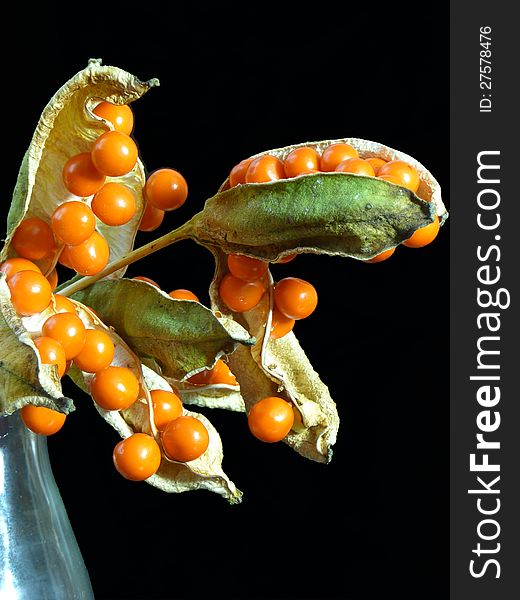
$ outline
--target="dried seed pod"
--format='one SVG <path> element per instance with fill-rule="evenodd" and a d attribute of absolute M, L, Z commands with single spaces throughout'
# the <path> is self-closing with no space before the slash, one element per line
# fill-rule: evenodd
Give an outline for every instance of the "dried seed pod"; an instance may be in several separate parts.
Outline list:
<path fill-rule="evenodd" d="M 295 252 L 309 252 L 344 256 L 364 260 L 370 259 L 409 238 L 415 230 L 432 222 L 436 213 L 443 223 L 448 214 L 442 202 L 440 186 L 428 170 L 412 157 L 378 143 L 359 139 L 347 138 L 343 139 L 301 144 L 267 151 L 255 156 L 270 155 L 283 159 L 295 148 L 311 146 L 320 152 L 331 143 L 344 142 L 356 148 L 362 158 L 378 156 L 386 160 L 399 159 L 407 162 L 417 169 L 421 180 L 417 195 L 405 188 L 377 178 L 347 173 L 321 172 L 271 182 L 243 184 L 230 188 L 228 180 L 222 185 L 218 193 L 207 201 L 203 211 L 193 219 L 194 239 L 207 246 L 217 246 L 229 254 L 243 254 L 273 262 Z"/>
<path fill-rule="evenodd" d="M 282 396 L 291 402 L 301 417 L 297 427 L 293 428 L 283 441 L 305 457 L 321 462 L 329 462 L 332 456 L 332 447 L 336 440 L 339 422 L 336 406 L 327 388 L 313 368 L 297 340 L 293 332 L 276 341 L 269 336 L 274 303 L 272 289 L 274 283 L 269 272 L 267 276 L 268 291 L 256 307 L 242 314 L 231 313 L 221 300 L 218 290 L 221 279 L 227 272 L 226 256 L 223 252 L 213 249 L 216 261 L 216 272 L 210 288 L 210 295 L 214 309 L 230 314 L 249 330 L 257 341 L 252 347 L 239 347 L 229 358 L 230 367 L 240 383 L 240 390 L 247 412 L 261 399 L 268 396 Z M 235 403 L 232 407 L 237 411 L 239 404 Z"/>
<path fill-rule="evenodd" d="M 36 332 L 40 331 L 43 323 L 54 312 L 51 306 L 41 314 L 21 319 L 16 313 L 10 301 L 10 292 L 3 272 L 0 276 L 0 419 L 29 404 L 46 407 L 66 414 L 75 409 L 72 400 L 63 396 L 57 366 L 43 364 L 33 340 Z"/>
<path fill-rule="evenodd" d="M 222 469 L 223 451 L 221 441 L 217 431 L 205 416 L 183 409 L 183 415 L 195 417 L 201 421 L 208 431 L 210 441 L 209 446 L 205 453 L 198 458 L 187 463 L 180 463 L 164 459 L 158 472 L 147 481 L 165 492 L 181 492 L 199 489 L 205 489 L 217 493 L 225 498 L 232 504 L 240 503 L 243 494 L 227 476 Z M 148 389 L 163 389 L 168 391 L 172 390 L 171 386 L 162 378 L 151 370 L 143 366 L 144 379 Z M 131 416 L 124 410 L 125 419 L 134 427 L 139 427 L 142 422 L 142 413 L 138 414 L 138 406 Z"/>
<path fill-rule="evenodd" d="M 157 389 L 172 391 L 171 387 L 163 378 L 140 362 L 138 358 L 123 340 L 111 329 L 105 326 L 94 313 L 77 302 L 76 310 L 86 327 L 100 329 L 110 336 L 115 346 L 115 354 L 111 365 L 129 368 L 138 378 L 141 388 L 140 396 L 136 402 L 124 410 L 106 410 L 94 403 L 96 410 L 124 439 L 139 431 L 153 436 L 161 447 L 160 436 L 154 423 L 153 406 L 148 390 Z M 222 495 L 232 504 L 240 502 L 242 494 L 222 470 L 223 449 L 219 435 L 208 419 L 201 415 L 184 410 L 182 414 L 194 416 L 202 422 L 208 431 L 210 440 L 208 450 L 197 459 L 186 463 L 180 463 L 172 461 L 166 457 L 163 449 L 161 465 L 156 473 L 145 481 L 166 492 L 175 493 L 200 489 L 206 489 Z M 88 393 L 93 374 L 84 372 L 73 366 L 69 373 L 76 384 Z"/>
<path fill-rule="evenodd" d="M 62 170 L 68 159 L 80 153 L 90 152 L 93 141 L 100 135 L 113 128 L 112 124 L 93 114 L 92 110 L 97 102 L 103 99 L 115 104 L 125 104 L 136 100 L 152 87 L 158 85 L 158 79 L 142 82 L 132 75 L 116 67 L 102 65 L 100 60 L 90 60 L 88 66 L 63 85 L 48 103 L 42 114 L 20 169 L 8 218 L 7 238 L 0 257 L 1 261 L 15 255 L 12 240 L 18 226 L 26 218 L 37 217 L 48 223 L 56 207 L 65 201 L 77 198 L 66 189 L 62 177 Z M 128 223 L 116 228 L 97 222 L 97 229 L 106 239 L 110 247 L 111 260 L 115 260 L 132 249 L 133 244 L 144 206 L 142 192 L 145 181 L 145 170 L 139 159 L 134 169 L 124 176 L 110 179 L 122 184 L 131 190 L 135 197 L 137 206 L 136 214 Z M 44 274 L 51 270 L 59 256 L 55 254 L 37 262 Z M 123 270 L 111 276 L 122 276 Z"/>

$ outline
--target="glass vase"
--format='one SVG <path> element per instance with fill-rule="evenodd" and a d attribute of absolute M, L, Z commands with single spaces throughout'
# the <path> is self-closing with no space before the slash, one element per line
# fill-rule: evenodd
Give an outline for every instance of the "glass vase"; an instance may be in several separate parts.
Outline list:
<path fill-rule="evenodd" d="M 8 417 L 0 419 L 0 600 L 69 600 L 94 598 L 88 574 L 51 469 L 46 437 L 34 434 L 25 427 L 18 413 Z"/>

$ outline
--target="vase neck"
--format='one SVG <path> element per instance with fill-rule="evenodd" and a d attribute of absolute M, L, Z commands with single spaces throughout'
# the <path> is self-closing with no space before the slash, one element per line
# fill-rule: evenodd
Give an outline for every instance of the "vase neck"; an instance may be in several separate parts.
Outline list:
<path fill-rule="evenodd" d="M 0 418 L 0 597 L 50 599 L 54 600 L 93 599 L 92 590 L 87 572 L 51 469 L 47 447 L 47 438 L 27 430 L 18 413 L 5 418 Z"/>

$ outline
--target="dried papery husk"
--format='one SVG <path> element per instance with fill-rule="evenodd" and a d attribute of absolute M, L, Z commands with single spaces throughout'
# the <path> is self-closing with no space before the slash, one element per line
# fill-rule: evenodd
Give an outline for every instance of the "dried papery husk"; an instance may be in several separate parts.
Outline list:
<path fill-rule="evenodd" d="M 210 309 L 195 301 L 174 299 L 164 292 L 145 282 L 125 279 L 102 281 L 76 293 L 73 298 L 93 308 L 104 322 L 116 330 L 142 361 L 160 366 L 162 375 L 178 381 L 182 381 L 206 368 L 214 366 L 218 358 L 231 353 L 241 344 L 251 345 L 254 341 L 248 331 L 230 319 L 219 318 Z"/>
<path fill-rule="evenodd" d="M 150 390 L 160 389 L 172 391 L 172 387 L 160 376 L 140 362 L 138 358 L 121 338 L 110 328 L 105 326 L 93 312 L 75 301 L 77 313 L 87 328 L 102 330 L 110 336 L 115 346 L 115 354 L 111 365 L 129 368 L 139 380 L 141 388 L 139 399 L 131 406 L 121 411 L 104 409 L 94 402 L 94 406 L 99 413 L 118 433 L 123 439 L 139 431 L 153 436 L 162 448 L 159 434 L 153 422 L 153 409 L 150 397 Z M 176 493 L 200 489 L 205 489 L 216 493 L 226 498 L 231 504 L 240 502 L 242 494 L 229 479 L 224 472 L 221 465 L 223 456 L 222 444 L 218 433 L 206 417 L 183 409 L 183 414 L 194 416 L 202 421 L 209 433 L 209 446 L 205 453 L 196 460 L 185 463 L 174 462 L 167 458 L 162 450 L 162 461 L 158 472 L 145 481 L 151 485 L 169 493 Z M 78 386 L 88 394 L 94 374 L 83 372 L 74 364 L 68 374 Z"/>
<path fill-rule="evenodd" d="M 306 146 L 314 147 L 320 152 L 331 143 L 345 142 L 355 146 L 363 157 L 380 156 L 386 159 L 402 159 L 414 166 L 422 178 L 417 195 L 405 188 L 377 178 L 339 172 L 322 172 L 264 183 L 250 183 L 228 188 L 228 179 L 221 187 L 218 193 L 207 201 L 203 211 L 194 218 L 194 238 L 204 245 L 219 247 L 227 253 L 242 254 L 268 260 L 272 262 L 290 254 L 307 252 L 335 255 L 367 260 L 407 239 L 418 229 L 432 222 L 436 213 L 443 222 L 448 215 L 441 198 L 440 186 L 428 170 L 412 157 L 378 143 L 351 138 L 317 142 L 310 142 L 262 152 L 254 157 L 269 154 L 283 159 L 295 148 Z"/>
<path fill-rule="evenodd" d="M 159 435 L 156 439 L 161 447 L 162 459 L 159 471 L 145 481 L 153 486 L 168 493 L 178 493 L 203 489 L 216 493 L 224 497 L 232 504 L 239 503 L 242 497 L 242 493 L 222 470 L 223 450 L 220 436 L 209 420 L 205 416 L 183 409 L 183 415 L 196 417 L 205 425 L 209 435 L 209 446 L 205 453 L 197 459 L 186 463 L 172 461 L 166 457 L 162 448 Z M 150 422 L 151 416 L 147 400 L 144 395 L 130 407 L 121 411 L 107 411 L 95 404 L 96 408 L 101 415 L 117 432 L 124 439 L 138 432 L 153 434 Z M 159 375 L 144 365 L 140 366 L 142 388 L 149 394 L 149 390 L 160 389 L 172 392 L 172 387 Z M 89 375 L 75 370 L 74 379 L 84 378 L 83 382 L 77 381 L 87 392 Z M 121 348 L 114 361 L 117 365 L 122 357 L 125 366 L 129 364 L 124 352 Z"/>
<path fill-rule="evenodd" d="M 78 153 L 90 151 L 95 138 L 113 128 L 112 124 L 94 115 L 91 110 L 101 99 L 116 104 L 127 104 L 138 99 L 151 88 L 159 84 L 156 78 L 143 83 L 133 75 L 113 66 L 103 66 L 100 59 L 90 60 L 87 67 L 78 73 L 57 91 L 42 113 L 29 147 L 24 157 L 13 194 L 13 198 L 8 217 L 7 237 L 0 257 L 1 261 L 16 255 L 12 243 L 13 235 L 21 221 L 29 217 L 38 217 L 49 223 L 52 214 L 57 206 L 68 200 L 81 200 L 66 189 L 62 179 L 62 170 L 67 160 Z M 131 250 L 143 211 L 143 188 L 145 181 L 145 169 L 139 158 L 132 172 L 120 177 L 110 177 L 106 180 L 117 182 L 129 188 L 135 196 L 137 207 L 136 215 L 126 224 L 116 227 L 108 226 L 97 220 L 97 229 L 106 239 L 110 248 L 110 261 L 116 260 Z M 54 266 L 57 255 L 36 262 L 45 274 Z M 109 277 L 119 277 L 124 274 L 123 268 Z"/>
<path fill-rule="evenodd" d="M 232 504 L 240 503 L 243 494 L 227 476 L 222 469 L 223 451 L 220 436 L 209 420 L 203 415 L 189 411 L 184 407 L 183 415 L 192 416 L 200 420 L 208 430 L 209 438 L 209 446 L 205 453 L 196 459 L 185 463 L 176 462 L 168 459 L 162 461 L 159 471 L 147 481 L 164 491 L 175 493 L 199 489 L 205 489 L 223 496 Z M 172 391 L 171 387 L 166 380 L 147 367 L 143 366 L 144 379 L 148 389 L 160 389 Z M 137 405 L 134 412 L 131 408 L 123 412 L 125 419 L 131 424 L 134 431 L 141 427 L 146 418 Z"/>
<path fill-rule="evenodd" d="M 271 340 L 270 336 L 273 302 L 273 279 L 268 271 L 264 279 L 267 290 L 258 305 L 252 309 L 240 314 L 232 313 L 221 300 L 219 293 L 219 285 L 224 275 L 228 272 L 226 256 L 222 251 L 213 249 L 216 262 L 216 272 L 210 288 L 210 296 L 214 309 L 231 315 L 246 327 L 256 340 L 256 344 L 248 348 L 242 347 L 229 356 L 230 367 L 240 384 L 240 390 L 247 412 L 260 400 L 267 396 L 279 396 L 291 402 L 301 417 L 301 426 L 297 423 L 283 441 L 307 458 L 320 462 L 329 462 L 332 457 L 332 447 L 336 441 L 339 424 L 339 418 L 336 407 L 327 387 L 313 368 L 293 332 L 278 340 Z"/>
<path fill-rule="evenodd" d="M 182 381 L 167 377 L 165 379 L 173 386 L 177 389 L 182 399 L 183 403 L 208 408 L 219 408 L 239 412 L 245 412 L 245 405 L 241 394 L 239 385 L 218 384 L 198 385 L 190 383 L 186 378 Z M 215 315 L 226 329 L 235 337 L 239 337 L 243 335 L 244 327 L 238 323 L 231 317 L 224 315 L 219 311 L 215 311 Z M 248 339 L 248 345 L 255 343 L 253 338 Z M 211 368 L 215 364 L 206 367 Z M 196 371 L 199 372 L 204 369 Z"/>
<path fill-rule="evenodd" d="M 184 404 L 188 404 L 208 408 L 219 408 L 239 412 L 245 412 L 246 408 L 241 394 L 240 385 L 234 386 L 223 384 L 195 385 L 185 381 L 177 381 L 170 378 L 165 378 L 171 385 L 176 388 Z"/>
<path fill-rule="evenodd" d="M 10 292 L 4 275 L 0 273 L 0 418 L 11 414 L 29 404 L 46 407 L 67 414 L 75 409 L 71 399 L 63 396 L 60 380 L 56 366 L 42 363 L 33 339 L 46 318 L 55 313 L 51 308 L 34 317 L 20 318 L 12 306 Z"/>

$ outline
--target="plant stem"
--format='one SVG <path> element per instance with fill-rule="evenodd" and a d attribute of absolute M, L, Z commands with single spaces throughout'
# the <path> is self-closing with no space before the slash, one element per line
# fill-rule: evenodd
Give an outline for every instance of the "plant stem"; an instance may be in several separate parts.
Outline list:
<path fill-rule="evenodd" d="M 124 255 L 117 260 L 109 264 L 101 271 L 95 275 L 91 276 L 86 276 L 58 291 L 60 295 L 69 296 L 124 267 L 129 265 L 147 256 L 176 242 L 192 237 L 193 231 L 193 222 L 193 218 L 176 229 L 155 240 Z"/>

